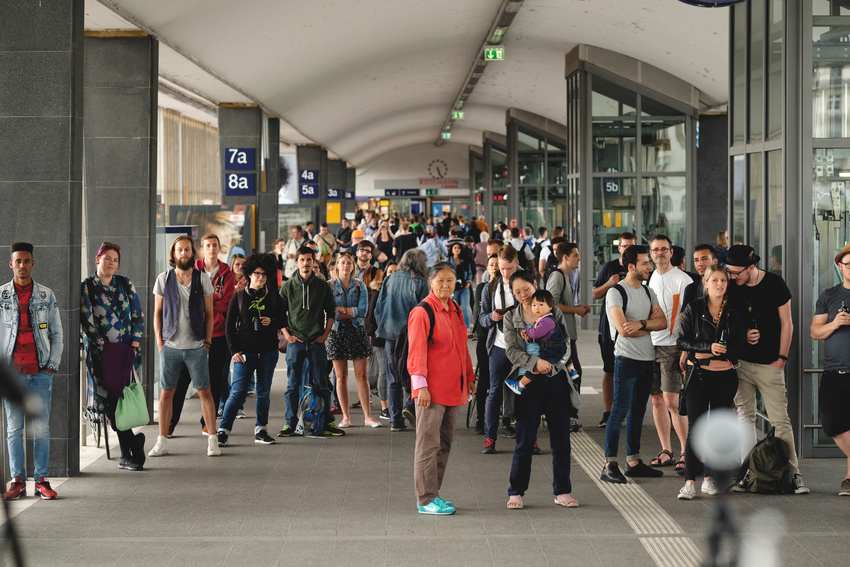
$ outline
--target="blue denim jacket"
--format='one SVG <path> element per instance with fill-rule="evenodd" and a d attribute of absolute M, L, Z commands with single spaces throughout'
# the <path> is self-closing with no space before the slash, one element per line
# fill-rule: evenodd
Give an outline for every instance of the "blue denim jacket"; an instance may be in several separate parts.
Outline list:
<path fill-rule="evenodd" d="M 385 278 L 375 308 L 375 316 L 377 324 L 377 337 L 396 341 L 402 328 L 407 324 L 409 315 L 413 308 L 430 293 L 430 286 L 427 279 L 407 271 L 398 271 Z"/>
<path fill-rule="evenodd" d="M 63 349 L 63 334 L 60 316 L 56 299 L 52 290 L 33 281 L 33 291 L 29 306 L 30 318 L 34 334 L 39 368 L 58 371 Z M 19 301 L 12 281 L 0 287 L 0 309 L 3 313 L 0 328 L 0 344 L 5 362 L 11 363 L 20 320 L 19 311 Z"/>
<path fill-rule="evenodd" d="M 352 279 L 347 292 L 343 287 L 339 279 L 335 278 L 331 282 L 334 302 L 336 307 L 348 307 L 352 308 L 354 316 L 349 320 L 356 327 L 362 327 L 365 314 L 368 308 L 368 289 L 362 281 L 357 279 Z M 340 322 L 336 320 L 333 325 L 333 330 L 337 331 Z M 335 319 L 340 313 L 335 311 Z"/>

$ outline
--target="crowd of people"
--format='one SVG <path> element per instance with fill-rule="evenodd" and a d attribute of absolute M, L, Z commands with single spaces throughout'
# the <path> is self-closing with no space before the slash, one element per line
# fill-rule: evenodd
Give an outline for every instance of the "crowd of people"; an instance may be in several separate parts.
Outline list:
<path fill-rule="evenodd" d="M 188 236 L 177 236 L 168 251 L 169 268 L 154 281 L 153 333 L 159 354 L 158 437 L 146 452 L 144 434 L 116 428 L 116 409 L 125 387 L 138 377 L 145 321 L 134 285 L 120 273 L 121 247 L 106 241 L 95 254 L 96 272 L 82 282 L 81 326 L 86 356 L 89 407 L 105 415 L 118 433 L 121 469 L 142 471 L 147 457 L 164 457 L 190 383 L 199 394 L 207 455 L 216 456 L 240 433 L 236 425 L 249 395 L 255 393 L 254 443 L 266 445 L 277 443 L 269 429 L 270 392 L 275 368 L 283 352 L 286 366 L 285 420 L 276 437 L 341 438 L 351 426 L 378 428 L 386 421 L 392 434 L 415 429 L 414 489 L 420 514 L 454 514 L 454 504 L 439 496 L 460 407 L 476 398 L 475 434 L 483 436 L 482 453 L 495 454 L 497 437 L 516 438 L 509 480 L 507 508 L 520 509 L 530 480 L 532 455 L 542 453 L 537 434 L 545 418 L 551 447 L 554 504 L 577 507 L 570 481 L 570 434 L 578 431 L 582 369 L 578 354 L 577 317 L 586 317 L 592 306 L 579 303 L 580 247 L 566 239 L 562 228 L 521 229 L 515 219 L 490 228 L 483 219 L 383 218 L 370 211 L 360 211 L 352 223 L 344 218 L 335 236 L 326 224 L 295 226 L 266 253 L 232 256 L 229 265 L 219 260 L 219 236 L 206 233 L 198 245 Z M 692 445 L 690 431 L 697 419 L 716 408 L 735 408 L 748 433 L 747 451 L 756 443 L 756 388 L 778 438 L 787 444 L 795 494 L 808 493 L 798 468 L 783 372 L 793 335 L 789 290 L 778 274 L 755 267 L 760 259 L 749 246 L 697 245 L 692 256 L 695 273 L 685 272 L 685 252 L 662 233 L 642 245 L 627 231 L 618 238 L 620 256 L 601 267 L 591 295 L 601 301 L 599 343 L 602 358 L 605 442 L 602 481 L 621 485 L 629 478 L 660 477 L 668 465 L 686 480 L 677 498 L 693 500 L 697 476 L 702 475 L 701 493 L 726 491 Z M 5 355 L 23 389 L 41 398 L 43 419 L 34 421 L 35 493 L 46 500 L 58 497 L 48 482 L 50 384 L 62 353 L 62 329 L 53 292 L 32 280 L 33 245 L 18 242 L 11 247 L 12 282 L 0 287 L 0 304 L 7 321 L 0 329 Z M 821 385 L 823 427 L 848 456 L 848 473 L 839 493 L 850 496 L 850 423 L 842 409 L 850 399 L 844 376 L 850 369 L 847 327 L 850 323 L 850 245 L 834 258 L 844 282 L 822 294 L 811 329 L 811 338 L 826 341 L 825 375 Z M 3 498 L 14 499 L 26 495 L 22 410 L 6 401 L 7 434 L 12 482 Z M 650 400 L 661 451 L 646 464 L 641 458 L 641 426 Z M 619 437 L 625 420 L 626 454 L 622 471 L 618 463 Z M 349 361 L 353 367 L 358 400 L 350 403 Z M 478 367 L 473 366 L 468 344 L 473 339 Z M 678 439 L 679 459 L 674 457 L 671 433 Z M 355 423 L 351 409 L 360 408 L 363 421 Z M 372 414 L 372 396 L 380 402 L 380 413 Z"/>

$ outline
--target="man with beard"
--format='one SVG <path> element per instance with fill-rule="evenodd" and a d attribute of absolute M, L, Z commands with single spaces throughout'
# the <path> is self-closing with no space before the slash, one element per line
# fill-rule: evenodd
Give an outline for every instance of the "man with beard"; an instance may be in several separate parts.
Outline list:
<path fill-rule="evenodd" d="M 148 454 L 151 458 L 169 454 L 166 444 L 171 419 L 173 398 L 181 371 L 185 366 L 200 397 L 202 413 L 208 431 L 214 433 L 208 436 L 208 456 L 221 455 L 215 433 L 216 429 L 216 410 L 211 392 L 208 355 L 211 344 L 214 326 L 213 296 L 214 292 L 210 279 L 204 271 L 196 269 L 193 265 L 196 252 L 193 240 L 187 235 L 179 235 L 172 243 L 168 259 L 172 269 L 162 273 L 157 278 L 153 292 L 155 296 L 154 331 L 159 352 L 161 393 L 158 406 L 159 434 L 155 445 Z"/>
<path fill-rule="evenodd" d="M 616 284 L 606 293 L 606 302 L 614 347 L 614 401 L 609 420 L 613 427 L 606 427 L 605 444 L 606 463 L 601 475 L 602 481 L 624 485 L 627 481 L 617 464 L 617 456 L 622 420 L 628 416 L 627 430 L 627 451 L 625 475 L 633 477 L 660 477 L 663 473 L 644 464 L 639 457 L 641 430 L 652 383 L 655 355 L 650 332 L 666 328 L 667 321 L 654 292 L 644 284 L 653 272 L 646 246 L 632 245 L 622 252 L 622 265 L 628 271 L 624 281 Z"/>

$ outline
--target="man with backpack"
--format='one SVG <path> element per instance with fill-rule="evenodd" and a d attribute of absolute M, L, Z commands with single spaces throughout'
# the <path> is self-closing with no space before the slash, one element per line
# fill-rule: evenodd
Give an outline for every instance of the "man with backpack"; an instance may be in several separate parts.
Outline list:
<path fill-rule="evenodd" d="M 331 289 L 323 279 L 314 276 L 313 263 L 318 261 L 315 257 L 315 249 L 311 246 L 302 246 L 296 253 L 298 273 L 280 287 L 280 295 L 283 301 L 282 309 L 286 314 L 286 325 L 281 329 L 288 344 L 286 355 L 288 385 L 285 395 L 286 403 L 285 424 L 279 433 L 278 437 L 290 437 L 296 434 L 295 429 L 298 419 L 298 411 L 305 374 L 313 388 L 313 393 L 323 400 L 323 416 L 318 421 L 322 426 L 303 433 L 313 438 L 325 438 L 345 435 L 344 431 L 335 425 L 331 412 L 331 391 L 328 379 L 328 359 L 325 344 L 333 326 L 336 309 Z"/>
<path fill-rule="evenodd" d="M 621 257 L 604 264 L 600 270 L 593 286 L 592 293 L 594 300 L 602 300 L 600 315 L 598 339 L 603 363 L 603 404 L 604 412 L 598 427 L 605 427 L 608 421 L 613 401 L 614 347 L 609 330 L 608 314 L 605 299 L 608 290 L 622 280 L 627 273 Z M 618 241 L 618 252 L 622 255 L 629 246 L 636 244 L 636 234 L 629 232 L 619 234 Z"/>
<path fill-rule="evenodd" d="M 509 230 L 511 230 L 511 236 L 510 245 L 516 249 L 518 254 L 519 267 L 524 270 L 534 273 L 534 267 L 531 265 L 534 258 L 531 247 L 527 243 L 522 240 L 522 232 L 518 227 L 514 227 Z"/>
<path fill-rule="evenodd" d="M 640 458 L 640 442 L 643 420 L 652 384 L 655 356 L 650 332 L 666 328 L 667 321 L 654 292 L 644 284 L 652 274 L 652 267 L 646 247 L 635 245 L 627 248 L 622 255 L 622 262 L 627 271 L 624 281 L 611 286 L 606 295 L 606 301 L 615 356 L 614 371 L 614 403 L 609 419 L 612 427 L 606 427 L 605 442 L 605 463 L 600 480 L 616 484 L 627 483 L 625 476 L 636 477 L 663 477 L 663 472 L 647 466 Z M 618 467 L 617 456 L 621 429 L 619 425 L 628 414 L 626 468 L 622 473 Z"/>
<path fill-rule="evenodd" d="M 546 283 L 545 289 L 551 292 L 559 308 L 564 314 L 570 342 L 570 358 L 567 365 L 572 365 L 575 373 L 573 380 L 576 387 L 580 392 L 582 372 L 576 345 L 578 336 L 575 315 L 583 317 L 589 313 L 591 309 L 590 305 L 574 305 L 572 287 L 568 275 L 577 268 L 581 259 L 577 244 L 563 242 L 557 245 L 555 253 L 559 261 L 559 268 L 550 275 Z M 581 427 L 578 418 L 578 410 L 574 408 L 570 420 L 570 431 L 577 432 Z"/>

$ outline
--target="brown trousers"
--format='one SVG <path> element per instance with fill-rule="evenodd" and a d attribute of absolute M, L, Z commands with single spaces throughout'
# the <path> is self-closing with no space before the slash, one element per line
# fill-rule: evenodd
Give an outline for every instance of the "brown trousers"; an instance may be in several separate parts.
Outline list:
<path fill-rule="evenodd" d="M 428 408 L 416 406 L 416 435 L 414 457 L 414 487 L 418 504 L 424 506 L 439 496 L 439 490 L 441 486 L 455 433 L 457 419 L 460 406 L 447 407 L 432 402 Z"/>

